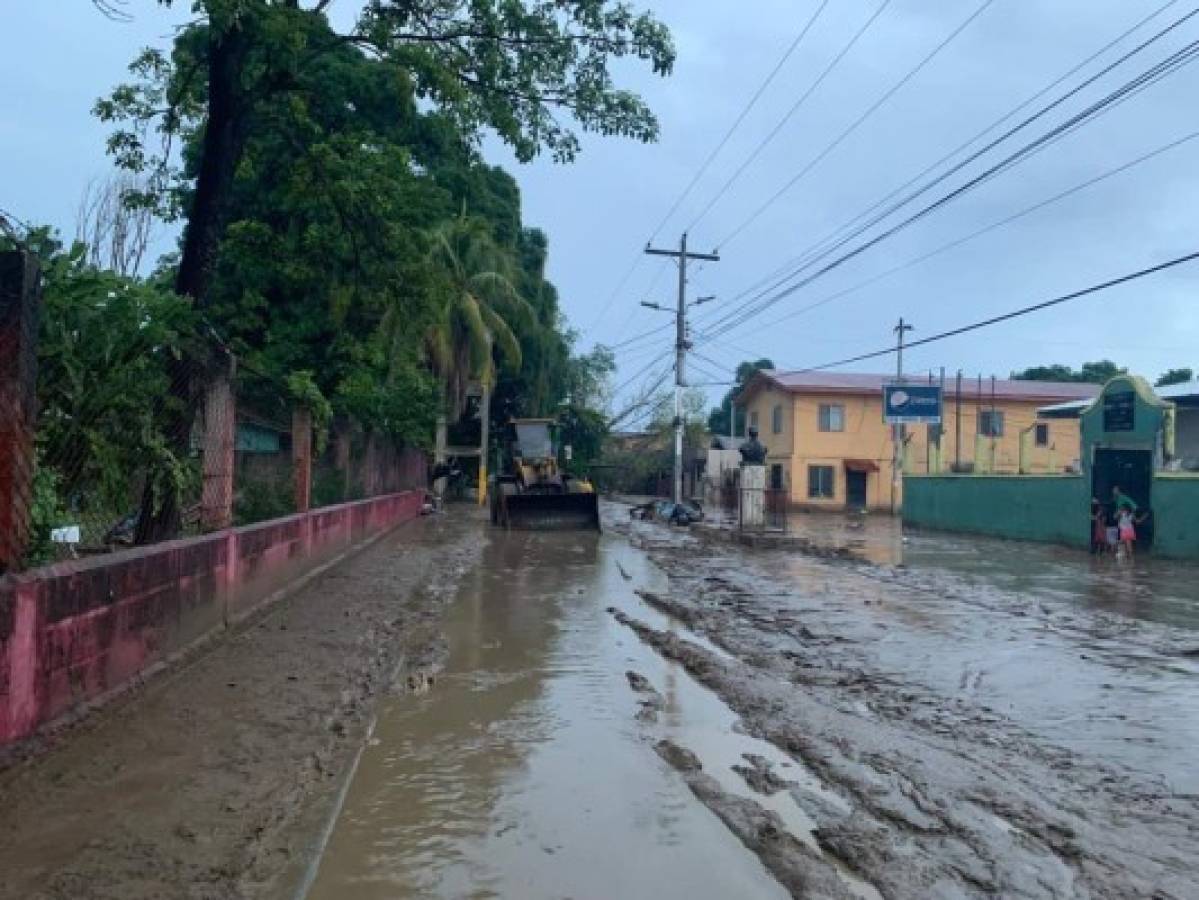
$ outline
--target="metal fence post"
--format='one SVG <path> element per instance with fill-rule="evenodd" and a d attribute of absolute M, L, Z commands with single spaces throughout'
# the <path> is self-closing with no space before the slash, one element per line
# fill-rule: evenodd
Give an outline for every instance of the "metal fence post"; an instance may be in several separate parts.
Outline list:
<path fill-rule="evenodd" d="M 0 572 L 19 568 L 30 538 L 32 495 L 35 463 L 34 446 L 36 403 L 36 348 L 40 299 L 40 272 L 36 259 L 24 250 L 0 253 Z"/>

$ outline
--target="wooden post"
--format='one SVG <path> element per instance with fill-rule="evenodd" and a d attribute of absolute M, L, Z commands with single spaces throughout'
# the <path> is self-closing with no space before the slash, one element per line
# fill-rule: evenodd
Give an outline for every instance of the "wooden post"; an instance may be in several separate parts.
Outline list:
<path fill-rule="evenodd" d="M 36 346 L 40 300 L 40 274 L 36 259 L 29 253 L 19 250 L 0 254 L 0 572 L 18 568 L 25 554 L 30 536 L 30 519 L 35 460 L 34 455 L 36 366 Z"/>
<path fill-rule="evenodd" d="M 226 370 L 217 375 L 207 387 L 204 402 L 204 436 L 202 466 L 201 527 L 204 531 L 215 531 L 230 527 L 233 517 L 234 478 L 236 437 L 236 410 L 233 383 L 236 361 L 230 356 Z"/>
<path fill-rule="evenodd" d="M 292 428 L 292 445 L 295 509 L 298 514 L 309 511 L 311 502 L 312 448 L 312 422 L 311 413 L 307 408 L 298 407 L 293 411 Z"/>

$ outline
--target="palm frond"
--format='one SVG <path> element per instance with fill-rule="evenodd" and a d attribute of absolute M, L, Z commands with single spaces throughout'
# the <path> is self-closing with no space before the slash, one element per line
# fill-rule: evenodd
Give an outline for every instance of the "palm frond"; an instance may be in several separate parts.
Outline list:
<path fill-rule="evenodd" d="M 521 366 L 522 358 L 522 351 L 517 337 L 505 321 L 493 310 L 485 306 L 480 306 L 480 312 L 504 361 L 506 369 L 512 372 L 518 372 Z"/>

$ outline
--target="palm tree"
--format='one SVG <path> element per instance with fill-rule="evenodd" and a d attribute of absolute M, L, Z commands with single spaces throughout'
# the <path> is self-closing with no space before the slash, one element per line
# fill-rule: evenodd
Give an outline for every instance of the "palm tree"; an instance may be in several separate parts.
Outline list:
<path fill-rule="evenodd" d="M 493 239 L 486 223 L 463 215 L 440 225 L 431 235 L 431 256 L 448 277 L 449 291 L 439 319 L 426 335 L 426 348 L 433 367 L 443 382 L 445 409 L 454 420 L 461 415 L 470 381 L 478 380 L 483 389 L 480 476 L 480 502 L 485 501 L 486 459 L 490 392 L 496 382 L 495 352 L 497 348 L 507 370 L 518 371 L 521 364 L 521 347 L 510 322 L 530 326 L 535 319 L 532 307 L 517 291 L 511 279 L 512 259 Z M 438 419 L 438 462 L 444 461 L 445 415 Z"/>

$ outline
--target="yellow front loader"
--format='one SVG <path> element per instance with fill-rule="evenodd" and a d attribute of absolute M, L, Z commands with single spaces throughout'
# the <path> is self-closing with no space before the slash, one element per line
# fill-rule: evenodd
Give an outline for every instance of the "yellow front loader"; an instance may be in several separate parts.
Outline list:
<path fill-rule="evenodd" d="M 490 485 L 492 523 L 507 528 L 527 530 L 570 529 L 600 529 L 598 498 L 590 481 L 567 474 L 559 466 L 552 430 L 553 419 L 514 419 L 508 427 L 503 454 L 503 466 Z"/>

